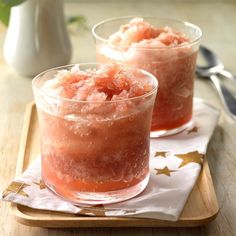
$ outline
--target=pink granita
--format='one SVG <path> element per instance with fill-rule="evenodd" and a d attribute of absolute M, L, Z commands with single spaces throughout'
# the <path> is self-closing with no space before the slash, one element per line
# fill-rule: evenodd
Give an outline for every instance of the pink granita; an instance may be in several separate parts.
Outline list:
<path fill-rule="evenodd" d="M 93 32 L 96 39 L 97 53 L 97 60 L 102 63 L 117 62 L 143 69 L 153 74 L 158 79 L 159 87 L 159 91 L 156 98 L 152 120 L 152 131 L 156 131 L 161 133 L 175 130 L 179 131 L 185 127 L 191 122 L 192 116 L 193 91 L 195 67 L 199 42 L 201 35 L 200 29 L 190 24 L 177 21 L 160 19 L 161 22 L 158 28 L 158 19 L 148 17 L 146 21 L 142 18 L 122 18 L 104 21 L 93 28 Z M 111 32 L 112 27 L 114 33 L 107 37 L 106 29 Z M 117 29 L 114 29 L 120 21 L 124 24 Z M 173 26 L 173 28 L 163 23 L 164 22 L 170 22 Z M 151 24 L 147 20 L 150 20 Z M 129 21 L 128 23 L 123 23 Z"/>
<path fill-rule="evenodd" d="M 174 31 L 173 29 L 167 26 L 163 28 L 157 28 L 153 26 L 149 23 L 145 21 L 141 18 L 133 18 L 128 24 L 122 25 L 118 31 L 109 37 L 108 41 L 112 44 L 117 46 L 117 45 L 125 47 L 129 46 L 144 46 L 155 47 L 174 46 L 186 43 L 186 42 L 190 42 L 190 39 L 182 33 Z"/>
<path fill-rule="evenodd" d="M 41 139 L 42 175 L 47 186 L 61 196 L 73 202 L 88 203 L 96 198 L 96 192 L 100 198 L 99 202 L 105 203 L 127 199 L 137 194 L 145 188 L 149 175 L 149 154 L 151 118 L 157 87 L 157 83 L 154 76 L 144 71 L 117 64 L 102 65 L 96 69 L 87 69 L 86 64 L 74 66 L 68 66 L 64 69 L 54 70 L 43 73 L 34 79 L 33 84 L 39 119 Z M 104 197 L 101 201 L 101 192 Z M 90 200 L 92 195 L 94 199 Z"/>
<path fill-rule="evenodd" d="M 152 90 L 152 85 L 145 80 L 143 74 L 141 80 L 139 77 L 139 72 L 130 71 L 123 66 L 114 64 L 109 65 L 102 65 L 100 69 L 94 70 L 95 69 L 80 70 L 79 66 L 74 66 L 70 71 L 64 70 L 59 71 L 57 75 L 51 80 L 47 81 L 42 88 L 42 92 L 46 94 L 53 95 L 62 98 L 75 100 L 80 101 L 109 101 L 125 99 L 144 95 Z"/>

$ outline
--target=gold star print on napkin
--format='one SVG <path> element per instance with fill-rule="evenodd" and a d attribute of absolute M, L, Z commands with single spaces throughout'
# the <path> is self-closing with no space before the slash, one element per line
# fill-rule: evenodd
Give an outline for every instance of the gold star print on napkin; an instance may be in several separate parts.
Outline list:
<path fill-rule="evenodd" d="M 189 130 L 188 130 L 187 134 L 189 134 L 193 133 L 198 132 L 198 127 L 194 126 L 194 127 Z"/>
<path fill-rule="evenodd" d="M 157 151 L 154 156 L 157 157 L 166 157 L 166 153 L 168 152 L 159 152 Z"/>
<path fill-rule="evenodd" d="M 205 155 L 199 153 L 198 151 L 192 151 L 194 152 L 190 152 L 185 154 L 176 154 L 174 155 L 181 159 L 182 159 L 182 161 L 179 167 L 179 168 L 184 166 L 187 165 L 187 164 L 192 162 L 197 163 L 201 165 L 202 165 L 203 160 L 203 156 Z"/>
<path fill-rule="evenodd" d="M 159 169 L 155 168 L 156 172 L 157 171 L 156 175 L 165 174 L 163 175 L 171 176 L 171 174 L 169 173 L 177 171 L 175 170 L 171 170 L 167 167 L 162 168 L 164 169 Z"/>
<path fill-rule="evenodd" d="M 25 197 L 29 197 L 29 196 L 26 192 L 25 193 L 23 189 L 28 186 L 30 185 L 21 182 L 13 181 L 7 188 L 3 193 L 3 198 L 5 198 L 10 194 L 15 194 L 20 195 Z"/>
<path fill-rule="evenodd" d="M 46 187 L 46 186 L 43 180 L 42 179 L 37 183 L 38 182 L 34 182 L 35 184 L 39 186 L 40 189 L 45 189 Z"/>
<path fill-rule="evenodd" d="M 10 185 L 2 194 L 2 199 L 24 205 L 32 208 L 63 212 L 91 216 L 110 216 L 133 217 L 149 218 L 172 221 L 177 221 L 192 190 L 196 182 L 202 167 L 202 162 L 206 152 L 208 143 L 216 125 L 218 120 L 219 114 L 218 110 L 200 100 L 195 100 L 194 105 L 193 126 L 186 130 L 178 134 L 162 138 L 151 139 L 150 144 L 150 178 L 147 186 L 143 192 L 131 199 L 121 202 L 113 204 L 88 206 L 84 205 L 75 205 L 59 198 L 47 189 L 41 178 L 41 160 L 39 155 L 36 159 L 25 172 Z"/>
<path fill-rule="evenodd" d="M 104 205 L 100 204 L 101 205 L 97 205 L 90 207 L 81 207 L 81 209 L 78 214 L 83 215 L 99 216 L 106 216 L 105 214 L 105 210 Z"/>

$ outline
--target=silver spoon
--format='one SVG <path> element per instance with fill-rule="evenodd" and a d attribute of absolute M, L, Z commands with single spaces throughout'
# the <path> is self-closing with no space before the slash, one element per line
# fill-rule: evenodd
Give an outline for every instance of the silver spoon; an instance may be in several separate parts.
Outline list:
<path fill-rule="evenodd" d="M 225 109 L 232 118 L 236 120 L 236 100 L 232 93 L 225 86 L 220 79 L 219 74 L 236 82 L 236 79 L 234 75 L 233 75 L 229 72 L 224 70 L 224 67 L 222 62 L 218 59 L 214 53 L 213 53 L 208 49 L 202 46 L 201 46 L 199 50 L 199 52 L 205 59 L 208 64 L 208 65 L 204 67 L 202 66 L 197 65 L 196 68 L 196 72 L 198 76 L 206 78 L 210 78 L 213 83 L 215 86 L 220 96 L 222 102 L 225 108 Z"/>
<path fill-rule="evenodd" d="M 214 52 L 207 48 L 203 46 L 200 46 L 199 51 L 200 54 L 205 58 L 208 63 L 208 65 L 206 66 L 197 66 L 197 73 L 199 73 L 202 75 L 208 76 L 210 74 L 208 73 L 215 74 L 219 74 L 229 79 L 234 80 L 235 80 L 236 83 L 236 76 L 234 75 L 230 72 L 224 69 L 224 66 L 222 62 L 217 56 Z"/>

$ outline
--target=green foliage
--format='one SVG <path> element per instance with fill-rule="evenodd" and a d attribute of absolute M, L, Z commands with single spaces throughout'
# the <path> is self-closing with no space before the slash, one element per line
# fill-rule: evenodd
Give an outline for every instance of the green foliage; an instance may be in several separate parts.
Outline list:
<path fill-rule="evenodd" d="M 79 28 L 81 28 L 88 29 L 87 20 L 85 16 L 81 15 L 76 15 L 78 16 L 72 16 L 68 18 L 67 23 L 70 25 L 74 25 Z"/>
<path fill-rule="evenodd" d="M 10 7 L 18 5 L 24 2 L 26 0 L 0 0 L 1 3 L 5 5 L 10 6 Z"/>
<path fill-rule="evenodd" d="M 10 7 L 5 5 L 1 5 L 0 3 L 0 21 L 2 21 L 4 25 L 6 25 L 7 27 L 8 23 L 10 14 Z"/>
<path fill-rule="evenodd" d="M 4 25 L 8 25 L 10 15 L 10 11 L 11 7 L 18 5 L 24 2 L 26 0 L 0 0 L 0 21 L 2 21 Z"/>

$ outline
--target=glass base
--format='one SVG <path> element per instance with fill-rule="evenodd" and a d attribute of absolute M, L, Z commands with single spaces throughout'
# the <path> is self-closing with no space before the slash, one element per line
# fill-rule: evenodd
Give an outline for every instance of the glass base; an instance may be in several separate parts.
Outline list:
<path fill-rule="evenodd" d="M 151 138 L 155 138 L 160 137 L 167 136 L 171 135 L 176 134 L 183 131 L 184 130 L 192 126 L 193 122 L 192 118 L 189 122 L 179 127 L 173 129 L 167 130 L 161 130 L 155 131 L 151 131 L 150 136 Z"/>
<path fill-rule="evenodd" d="M 70 194 L 65 197 L 63 195 L 60 191 L 56 189 L 56 187 L 49 184 L 48 184 L 46 180 L 44 180 L 44 181 L 46 185 L 51 191 L 64 200 L 76 205 L 77 204 L 95 205 L 100 204 L 109 204 L 118 202 L 126 200 L 131 198 L 137 195 L 143 191 L 147 185 L 149 180 L 149 173 L 141 182 L 134 186 L 124 189 L 114 191 L 104 192 L 81 192 L 71 191 Z"/>

